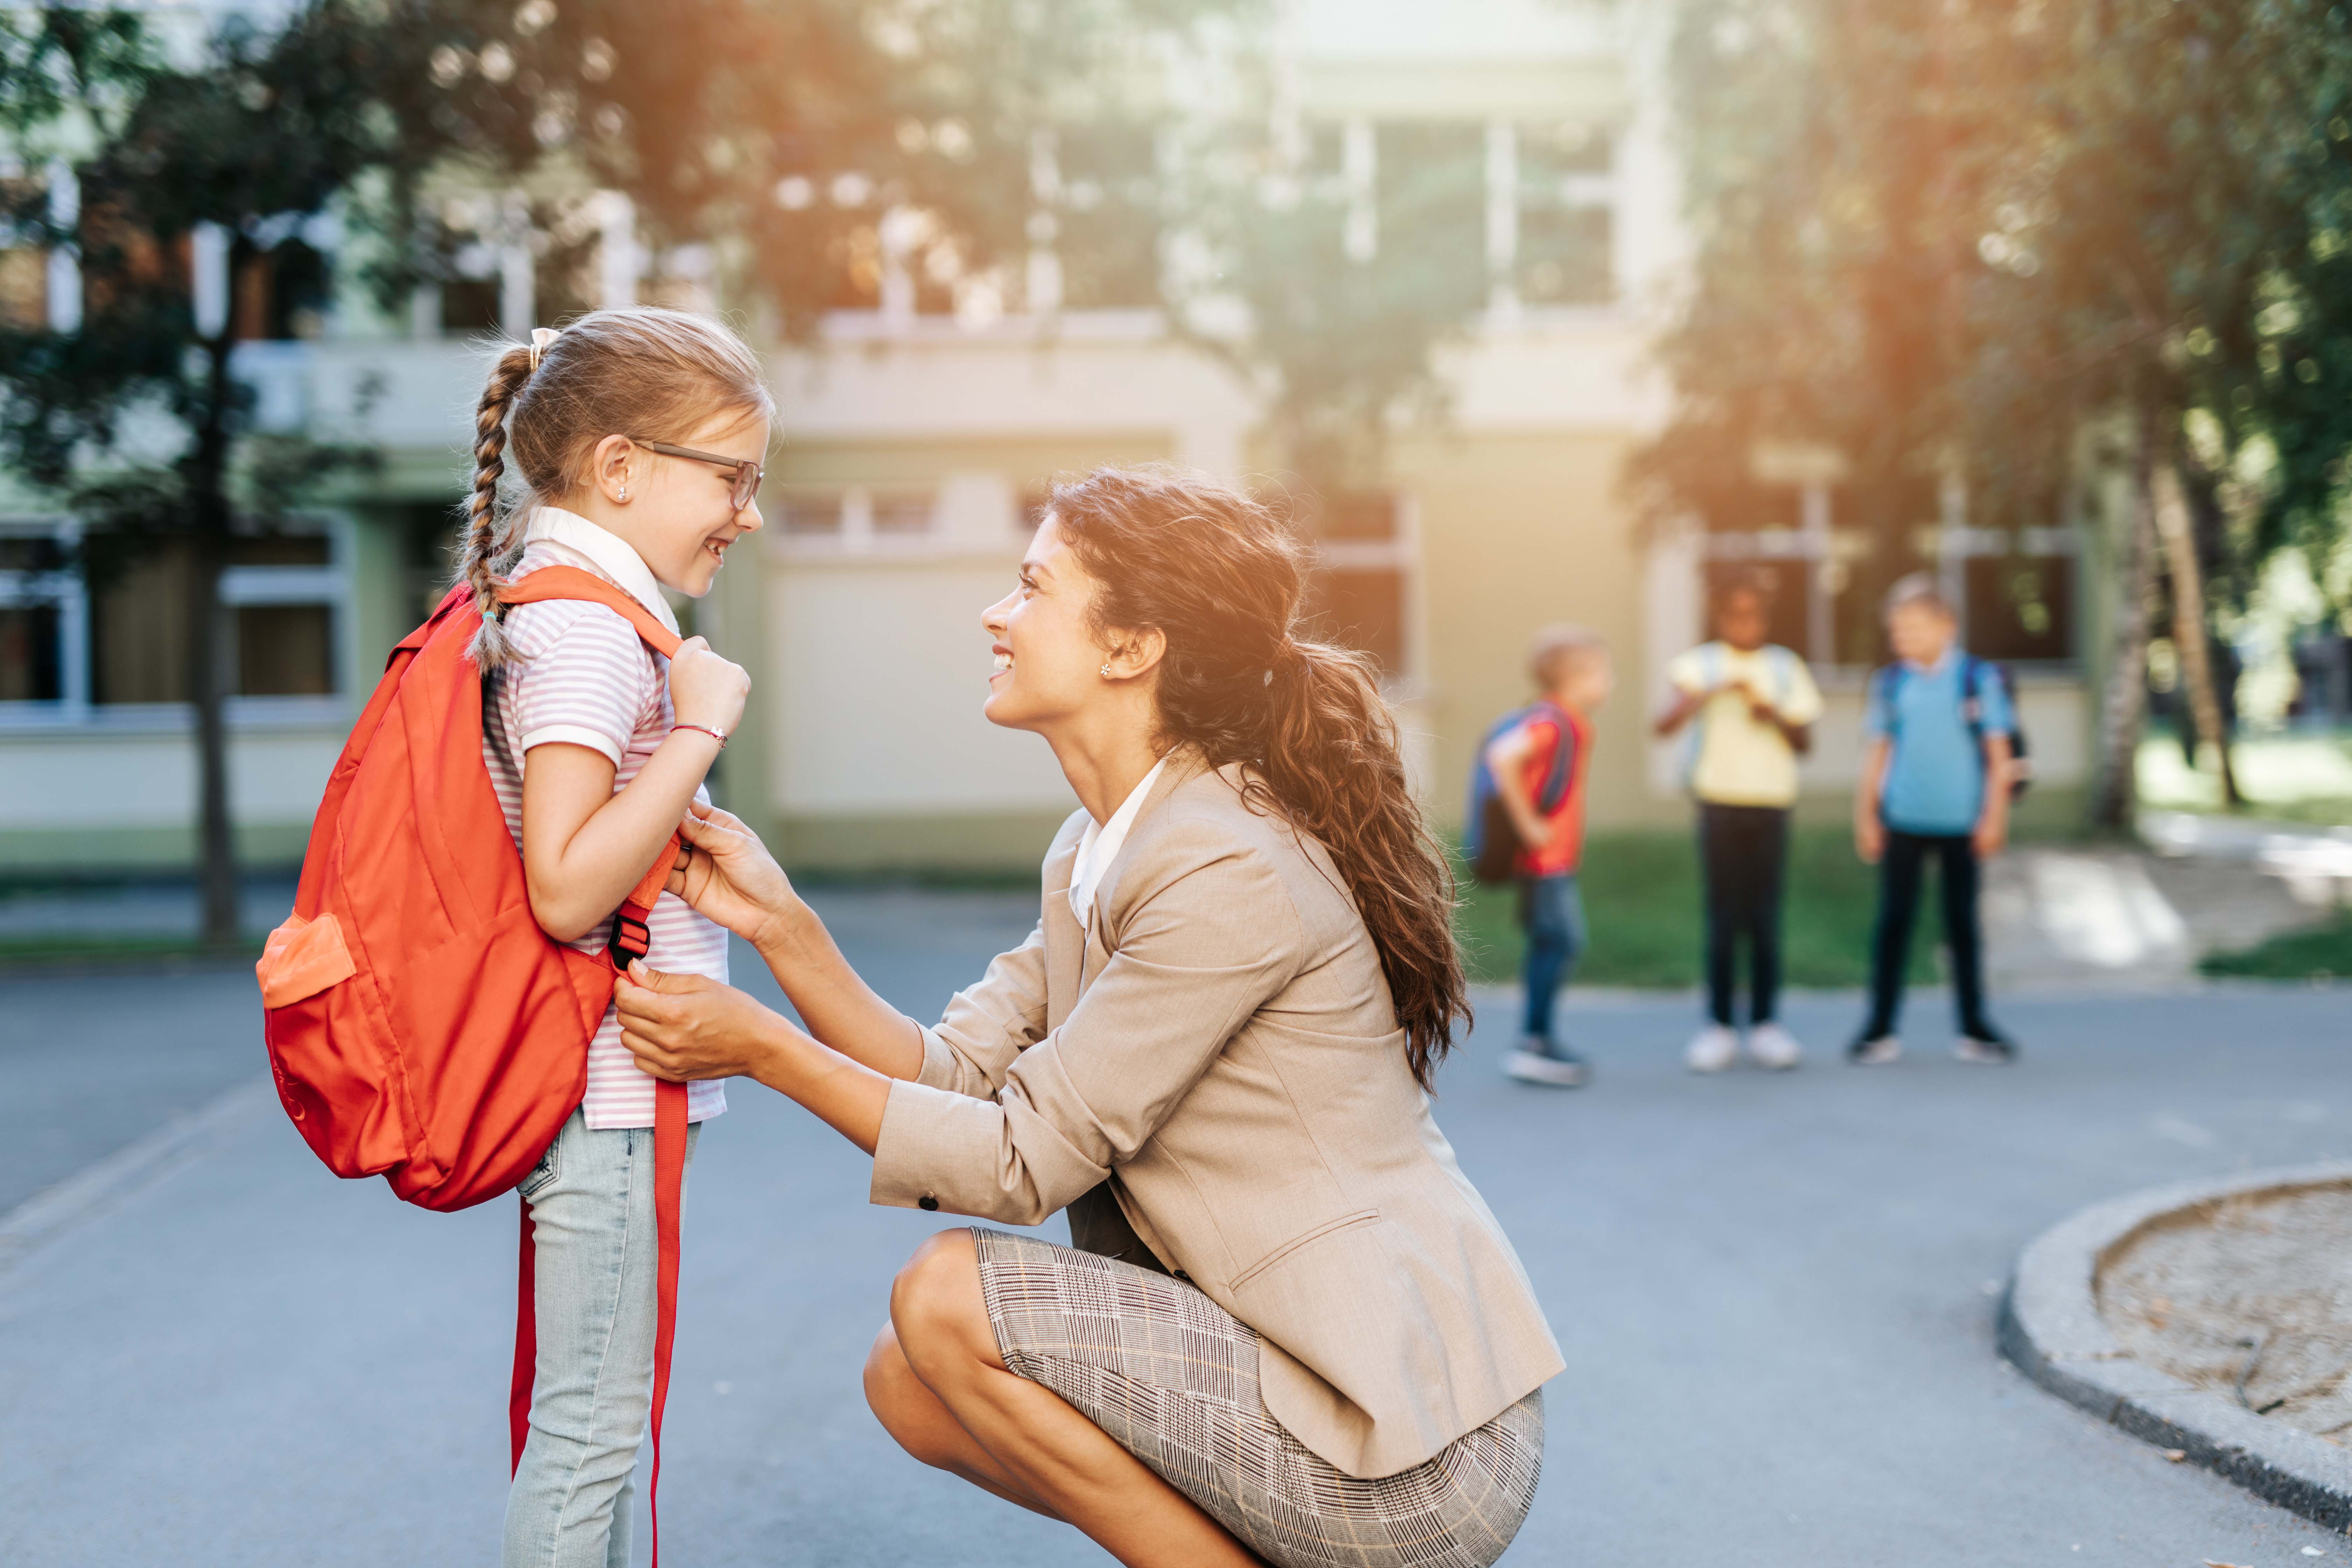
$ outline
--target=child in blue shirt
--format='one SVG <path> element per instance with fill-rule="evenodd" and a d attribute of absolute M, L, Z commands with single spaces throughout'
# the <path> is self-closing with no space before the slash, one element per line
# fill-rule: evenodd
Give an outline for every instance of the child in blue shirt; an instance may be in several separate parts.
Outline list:
<path fill-rule="evenodd" d="M 1880 898 L 1874 937 L 1869 1017 L 1847 1053 L 1855 1065 L 1884 1065 L 1901 1055 L 1896 1027 L 1925 864 L 1937 861 L 1960 1037 L 1956 1051 L 1963 1060 L 2000 1064 L 2013 1060 L 2017 1047 L 1992 1025 L 1985 1011 L 1978 902 L 1979 863 L 2006 843 L 2015 722 L 2004 681 L 1997 670 L 1958 647 L 1956 614 L 1923 575 L 1900 581 L 1889 596 L 1886 623 L 1895 660 L 1874 674 L 1867 697 L 1865 749 L 1855 805 L 1855 839 L 1860 858 L 1881 868 Z"/>

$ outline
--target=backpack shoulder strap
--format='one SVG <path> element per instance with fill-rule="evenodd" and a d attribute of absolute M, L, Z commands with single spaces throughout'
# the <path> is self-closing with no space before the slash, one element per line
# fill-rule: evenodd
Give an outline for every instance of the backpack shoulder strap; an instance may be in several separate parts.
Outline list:
<path fill-rule="evenodd" d="M 1880 667 L 1872 679 L 1873 697 L 1879 705 L 1885 732 L 1890 740 L 1897 737 L 1900 726 L 1899 693 L 1906 668 L 1901 660 L 1895 660 Z"/>
<path fill-rule="evenodd" d="M 1548 702 L 1543 705 L 1558 726 L 1559 733 L 1551 760 L 1548 766 L 1537 805 L 1546 815 L 1558 810 L 1573 779 L 1578 739 L 1575 720 L 1566 710 Z"/>
<path fill-rule="evenodd" d="M 665 658 L 674 656 L 682 640 L 625 590 L 578 567 L 551 565 L 539 568 L 518 580 L 499 584 L 497 595 L 500 603 L 509 605 L 554 600 L 587 601 L 603 605 L 628 620 L 645 643 Z"/>

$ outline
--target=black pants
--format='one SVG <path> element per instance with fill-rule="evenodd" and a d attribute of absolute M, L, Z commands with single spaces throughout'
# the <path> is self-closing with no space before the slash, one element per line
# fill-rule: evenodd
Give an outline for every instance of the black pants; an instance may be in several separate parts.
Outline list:
<path fill-rule="evenodd" d="M 1979 911 L 1979 864 L 1969 835 L 1915 835 L 1889 828 L 1881 866 L 1880 897 L 1874 939 L 1870 1015 L 1864 1037 L 1874 1038 L 1893 1033 L 1898 1018 L 1925 862 L 1932 858 L 1937 861 L 1943 920 L 1949 952 L 1958 1026 L 1963 1034 L 1985 1036 L 1991 1032 L 1985 1015 Z"/>
<path fill-rule="evenodd" d="M 1782 808 L 1700 803 L 1698 835 L 1706 898 L 1705 955 L 1709 1016 L 1715 1023 L 1728 1027 L 1734 1024 L 1738 943 L 1745 938 L 1749 954 L 1750 1024 L 1762 1024 L 1774 1019 L 1780 978 L 1780 922 L 1790 813 Z"/>

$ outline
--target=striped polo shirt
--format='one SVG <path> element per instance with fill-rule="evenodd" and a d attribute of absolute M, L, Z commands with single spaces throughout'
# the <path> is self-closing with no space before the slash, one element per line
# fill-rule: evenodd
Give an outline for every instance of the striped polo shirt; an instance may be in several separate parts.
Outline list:
<path fill-rule="evenodd" d="M 513 656 L 486 680 L 484 753 L 495 791 L 519 849 L 522 834 L 522 759 L 531 747 L 557 742 L 590 747 L 615 764 L 614 792 L 625 788 L 667 736 L 673 721 L 667 683 L 667 661 L 646 647 L 626 618 L 601 604 L 557 600 L 509 606 L 503 620 Z M 621 586 L 673 630 L 677 623 L 649 570 L 626 542 L 576 514 L 544 506 L 533 512 L 512 578 L 554 563 L 583 568 Z M 591 1129 L 648 1128 L 654 1123 L 654 1085 L 622 1043 L 616 1012 L 610 1005 L 590 1045 L 583 1109 Z M 729 979 L 727 932 L 667 891 L 651 912 L 647 964 L 661 971 Z M 722 1079 L 689 1084 L 688 1119 L 699 1121 L 725 1110 Z M 610 920 L 567 945 L 600 955 L 609 943 Z"/>

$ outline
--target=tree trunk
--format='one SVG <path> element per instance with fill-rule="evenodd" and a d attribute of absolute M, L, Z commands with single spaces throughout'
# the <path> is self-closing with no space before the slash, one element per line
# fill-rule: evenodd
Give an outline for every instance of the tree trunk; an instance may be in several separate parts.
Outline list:
<path fill-rule="evenodd" d="M 209 946 L 233 947 L 240 939 L 236 868 L 231 816 L 224 707 L 228 682 L 226 628 L 220 589 L 231 530 L 227 457 L 229 408 L 235 391 L 228 374 L 229 335 L 225 329 L 219 339 L 205 345 L 208 360 L 205 411 L 184 471 L 191 511 L 188 624 L 188 667 L 198 767 L 197 829 L 203 942 Z"/>
<path fill-rule="evenodd" d="M 2228 737 L 2217 695 L 2207 635 L 2207 607 L 2196 541 L 2180 476 L 2168 456 L 2153 463 L 2153 516 L 2171 581 L 2174 609 L 2173 634 L 2184 685 L 2200 746 L 2210 746 L 2219 767 L 2224 802 L 2233 808 L 2241 804 L 2229 751 Z"/>
<path fill-rule="evenodd" d="M 2155 459 L 2152 410 L 2138 415 L 2133 465 L 2132 497 L 2115 573 L 2119 591 L 2099 725 L 2098 767 L 2089 805 L 2090 826 L 2103 832 L 2124 834 L 2132 829 L 2137 805 L 2136 768 L 2146 709 L 2147 656 L 2154 578 L 2155 532 L 2152 465 Z"/>

